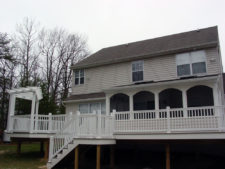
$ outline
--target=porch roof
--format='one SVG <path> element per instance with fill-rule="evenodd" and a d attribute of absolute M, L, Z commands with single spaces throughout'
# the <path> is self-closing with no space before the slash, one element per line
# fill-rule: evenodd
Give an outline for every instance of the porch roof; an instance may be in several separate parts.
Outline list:
<path fill-rule="evenodd" d="M 178 84 L 183 84 L 197 82 L 203 82 L 216 81 L 218 77 L 218 75 L 209 75 L 205 76 L 194 76 L 183 78 L 175 79 L 171 80 L 157 81 L 147 81 L 138 83 L 128 84 L 130 85 L 117 86 L 107 89 L 104 90 L 105 93 L 108 93 L 116 91 L 131 90 L 131 89 L 144 88 L 152 87 L 169 85 Z"/>
<path fill-rule="evenodd" d="M 96 93 L 82 94 L 76 95 L 72 95 L 65 99 L 64 102 L 69 102 L 74 101 L 85 100 L 92 99 L 90 100 L 105 98 L 105 93 L 103 92 L 100 92 Z"/>

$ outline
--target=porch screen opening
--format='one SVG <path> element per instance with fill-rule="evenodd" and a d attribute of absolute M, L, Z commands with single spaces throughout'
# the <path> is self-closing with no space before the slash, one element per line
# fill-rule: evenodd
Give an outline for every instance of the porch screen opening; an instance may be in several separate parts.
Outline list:
<path fill-rule="evenodd" d="M 182 108 L 183 106 L 182 96 L 182 92 L 180 90 L 176 89 L 166 89 L 159 93 L 159 108 L 162 109 L 166 109 L 167 105 L 168 106 L 171 108 Z"/>
<path fill-rule="evenodd" d="M 150 92 L 146 91 L 142 91 L 137 93 L 133 96 L 134 105 L 134 109 L 135 111 L 140 110 L 154 110 L 155 108 L 154 94 Z"/>
<path fill-rule="evenodd" d="M 213 106 L 214 104 L 213 96 L 213 92 L 212 88 L 205 86 L 200 85 L 198 86 L 193 87 L 188 90 L 187 91 L 187 97 L 188 107 L 196 107 L 209 106 Z"/>
<path fill-rule="evenodd" d="M 129 96 L 128 96 L 124 94 L 121 93 L 113 95 L 110 99 L 110 112 L 111 112 L 115 109 L 117 111 L 129 111 Z"/>

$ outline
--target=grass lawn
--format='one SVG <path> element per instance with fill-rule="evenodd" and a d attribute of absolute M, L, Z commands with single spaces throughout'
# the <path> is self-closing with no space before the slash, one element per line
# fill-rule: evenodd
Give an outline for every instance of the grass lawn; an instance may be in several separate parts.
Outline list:
<path fill-rule="evenodd" d="M 40 152 L 40 144 L 36 143 L 23 143 L 21 147 L 21 153 L 19 156 L 16 152 L 16 145 L 6 144 L 0 144 L 0 169 L 46 169 L 46 163 L 43 159 L 43 155 Z"/>

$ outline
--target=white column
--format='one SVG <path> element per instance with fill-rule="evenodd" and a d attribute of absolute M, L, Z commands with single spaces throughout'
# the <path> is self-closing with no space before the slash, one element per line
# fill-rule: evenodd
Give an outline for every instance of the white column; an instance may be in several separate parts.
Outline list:
<path fill-rule="evenodd" d="M 182 97 L 184 112 L 183 110 L 184 116 L 185 117 L 189 116 L 187 114 L 187 98 L 186 89 L 182 89 Z"/>
<path fill-rule="evenodd" d="M 35 117 L 35 131 L 39 130 L 38 129 L 38 113 L 39 105 L 39 101 L 37 101 L 36 104 Z"/>
<path fill-rule="evenodd" d="M 130 119 L 134 119 L 133 105 L 133 94 L 129 94 L 129 107 L 130 115 Z"/>
<path fill-rule="evenodd" d="M 155 109 L 156 110 L 155 114 L 156 112 L 156 117 L 154 118 L 158 119 L 159 117 L 159 93 L 160 92 L 156 91 L 155 90 L 154 95 Z"/>
<path fill-rule="evenodd" d="M 218 106 L 219 105 L 218 94 L 218 90 L 217 85 L 216 83 L 213 87 L 213 94 L 214 102 L 214 106 Z"/>
<path fill-rule="evenodd" d="M 33 133 L 34 125 L 34 117 L 35 107 L 35 103 L 36 97 L 34 93 L 33 94 L 32 103 L 31 112 L 30 125 L 30 133 Z"/>
<path fill-rule="evenodd" d="M 110 97 L 107 93 L 106 95 L 106 115 L 109 115 L 110 113 Z"/>
<path fill-rule="evenodd" d="M 8 113 L 7 126 L 7 130 L 8 132 L 12 130 L 13 128 L 12 129 L 13 125 L 13 122 L 11 118 L 13 115 L 14 117 L 15 111 L 15 104 L 16 98 L 14 94 L 10 94 L 9 107 Z"/>

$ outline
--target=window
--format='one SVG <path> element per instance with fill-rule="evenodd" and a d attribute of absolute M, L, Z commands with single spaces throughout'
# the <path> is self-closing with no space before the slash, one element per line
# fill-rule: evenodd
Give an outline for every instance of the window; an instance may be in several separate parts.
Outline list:
<path fill-rule="evenodd" d="M 193 75 L 197 74 L 206 73 L 206 60 L 205 51 L 196 51 L 192 52 L 179 54 L 176 55 L 177 71 L 177 75 L 180 76 L 184 76 Z"/>
<path fill-rule="evenodd" d="M 95 110 L 96 114 L 98 110 L 101 110 L 101 114 L 105 114 L 106 113 L 105 106 L 105 102 L 95 102 L 91 103 L 83 103 L 79 104 L 79 110 L 81 114 L 84 114 L 93 113 Z"/>
<path fill-rule="evenodd" d="M 134 61 L 136 62 L 132 62 L 132 81 L 135 82 L 139 81 L 143 81 L 143 61 Z"/>
<path fill-rule="evenodd" d="M 82 69 L 80 70 L 75 70 L 75 85 L 84 84 L 84 70 Z"/>

